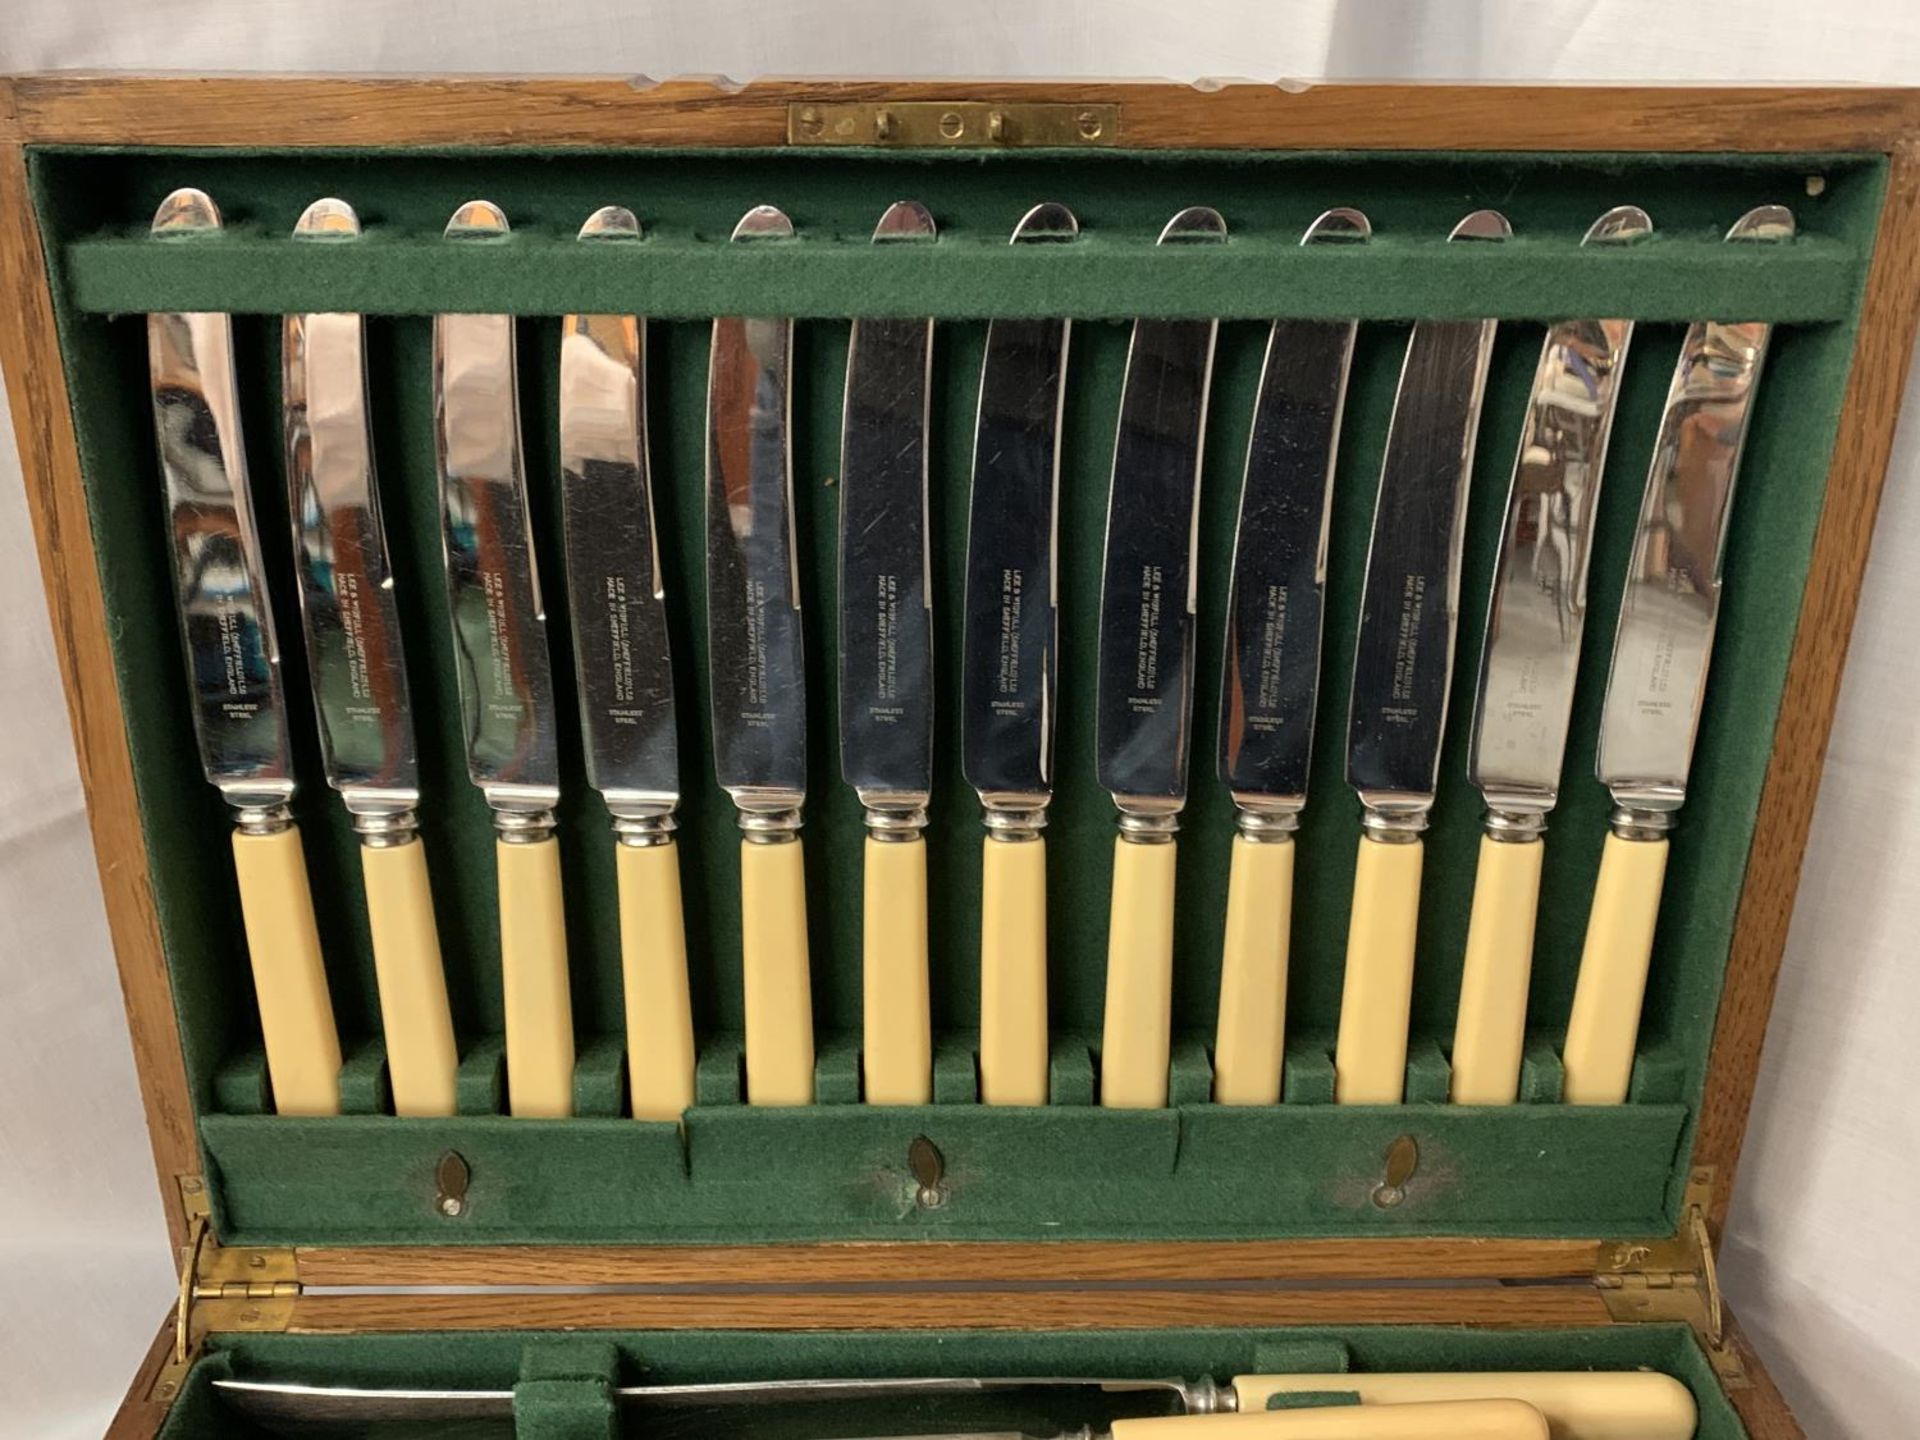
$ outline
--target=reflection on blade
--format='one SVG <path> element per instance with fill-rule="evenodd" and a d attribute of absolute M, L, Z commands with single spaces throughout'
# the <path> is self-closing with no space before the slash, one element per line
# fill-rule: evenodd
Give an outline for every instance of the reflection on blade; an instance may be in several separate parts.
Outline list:
<path fill-rule="evenodd" d="M 354 314 L 287 315 L 283 328 L 285 432 L 297 570 L 308 657 L 329 781 L 356 816 L 395 815 L 418 803 L 418 776 L 405 667 L 369 431 L 362 317 Z M 351 238 L 359 235 L 359 221 L 344 201 L 322 200 L 307 208 L 293 234 L 309 242 Z"/>
<path fill-rule="evenodd" d="M 194 722 L 206 776 L 237 807 L 273 808 L 290 800 L 294 787 L 288 764 L 279 650 L 267 596 L 238 413 L 230 317 L 217 313 L 149 314 L 148 341 L 154 427 L 169 516 L 172 568 L 194 699 Z M 197 191 L 183 190 L 171 195 L 154 220 L 153 234 L 185 240 L 218 232 L 222 221 L 211 199 Z"/>

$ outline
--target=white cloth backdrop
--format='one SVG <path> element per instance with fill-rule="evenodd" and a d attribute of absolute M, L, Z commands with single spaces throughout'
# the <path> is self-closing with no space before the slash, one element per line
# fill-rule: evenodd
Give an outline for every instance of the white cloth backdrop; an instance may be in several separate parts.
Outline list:
<path fill-rule="evenodd" d="M 69 68 L 430 72 L 451 70 L 760 75 L 1218 76 L 1920 82 L 1920 11 L 1907 0 L 1755 0 L 1688 7 L 1668 0 L 1342 3 L 1338 0 L 1111 0 L 848 1 L 832 7 L 789 0 L 547 0 L 537 5 L 462 6 L 447 0 L 147 0 L 7 0 L 0 12 L 0 71 Z M 1725 1272 L 1736 1306 L 1815 1440 L 1914 1434 L 1920 1390 L 1920 1043 L 1910 1030 L 1920 1015 L 1920 727 L 1911 617 L 1920 611 L 1920 386 L 1914 387 L 1874 551 L 1726 1248 Z M 0 697 L 0 1433 L 38 1437 L 97 1436 L 168 1302 L 172 1276 L 12 445 L 0 436 Z"/>

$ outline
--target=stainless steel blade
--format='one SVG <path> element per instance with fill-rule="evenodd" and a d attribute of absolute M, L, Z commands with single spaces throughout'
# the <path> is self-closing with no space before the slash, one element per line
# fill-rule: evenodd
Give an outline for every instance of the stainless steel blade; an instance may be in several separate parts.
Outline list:
<path fill-rule="evenodd" d="M 805 790 L 805 681 L 790 454 L 790 367 L 793 322 L 787 318 L 721 317 L 713 325 L 708 388 L 706 502 L 709 659 L 716 778 L 740 809 L 743 828 L 796 829 Z M 793 236 L 791 221 L 773 206 L 750 210 L 733 232 L 734 243 L 769 244 Z"/>
<path fill-rule="evenodd" d="M 238 410 L 230 316 L 218 313 L 154 313 L 147 320 L 152 407 L 158 456 L 168 511 L 170 558 L 194 704 L 194 723 L 206 777 L 237 811 L 242 827 L 280 824 L 296 787 L 289 766 L 279 648 L 265 579 Z M 168 196 L 156 213 L 151 232 L 168 243 L 192 243 L 222 230 L 215 202 L 198 190 L 182 189 Z"/>
<path fill-rule="evenodd" d="M 1603 708 L 1596 771 L 1630 824 L 1660 830 L 1684 799 L 1717 618 L 1727 525 L 1741 456 L 1772 328 L 1768 323 L 1701 322 L 1691 326 L 1685 337 L 1655 445 L 1619 619 Z M 1731 243 L 1783 243 L 1794 234 L 1793 216 L 1781 206 L 1762 206 L 1746 214 L 1727 235 Z"/>
<path fill-rule="evenodd" d="M 1135 322 L 1123 388 L 1109 497 L 1101 601 L 1096 706 L 1098 783 L 1113 796 L 1124 826 L 1170 832 L 1185 801 L 1191 721 L 1193 625 L 1200 466 L 1217 321 L 1142 319 Z M 1175 215 L 1159 236 L 1161 245 L 1225 242 L 1227 225 L 1216 211 L 1194 206 Z"/>
<path fill-rule="evenodd" d="M 634 315 L 570 314 L 561 323 L 559 426 L 566 573 L 578 693 L 589 781 L 601 793 L 618 832 L 636 838 L 668 831 L 679 796 L 677 738 L 665 595 L 652 497 L 645 399 L 645 325 Z M 639 242 L 640 226 L 630 211 L 609 206 L 588 217 L 579 239 L 598 244 Z"/>
<path fill-rule="evenodd" d="M 327 777 L 364 835 L 389 836 L 411 830 L 419 793 L 418 767 L 392 570 L 382 521 L 370 430 L 362 316 L 355 314 L 290 314 L 283 320 L 283 404 L 294 549 L 308 662 Z M 340 199 L 321 199 L 307 208 L 294 229 L 294 238 L 308 242 L 348 242 L 361 234 L 356 212 Z"/>
<path fill-rule="evenodd" d="M 1508 495 L 1481 663 L 1468 773 L 1488 804 L 1488 828 L 1520 839 L 1538 833 L 1557 798 L 1586 612 L 1588 564 L 1618 386 L 1634 327 L 1632 320 L 1573 319 L 1549 327 L 1535 375 Z M 1630 244 L 1652 233 L 1651 220 L 1636 206 L 1611 209 L 1591 226 L 1582 244 L 1600 246 Z"/>
<path fill-rule="evenodd" d="M 981 374 L 968 525 L 962 677 L 962 759 L 967 782 L 980 794 L 990 828 L 1017 835 L 1038 830 L 1052 788 L 1057 654 L 1057 545 L 1060 426 L 1071 326 L 1065 319 L 999 319 L 989 325 Z M 1065 206 L 1046 202 L 1030 210 L 1015 229 L 1010 244 L 1070 243 L 1078 234 L 1077 220 Z"/>
<path fill-rule="evenodd" d="M 840 755 L 843 777 L 858 792 L 872 829 L 908 835 L 923 829 L 932 783 L 933 675 L 927 520 L 927 462 L 933 320 L 868 318 L 852 323 L 844 399 L 838 558 Z M 885 212 L 872 238 L 876 244 L 931 243 L 937 234 L 932 217 L 918 201 L 895 203 Z"/>
<path fill-rule="evenodd" d="M 1305 803 L 1318 683 L 1331 494 L 1356 321 L 1277 321 L 1270 330 L 1242 488 L 1236 536 L 1221 695 L 1218 771 L 1240 810 L 1240 826 L 1251 833 L 1292 829 Z M 1333 209 L 1314 220 L 1301 244 L 1364 243 L 1372 234 L 1366 217 L 1356 210 Z"/>
<path fill-rule="evenodd" d="M 514 319 L 501 314 L 441 314 L 433 319 L 433 368 L 444 557 L 469 773 L 496 813 L 496 824 L 504 831 L 545 831 L 559 797 L 553 686 L 521 450 Z M 504 214 L 488 201 L 472 201 L 460 206 L 445 229 L 448 242 L 469 245 L 499 242 L 509 230 Z"/>
<path fill-rule="evenodd" d="M 1467 493 L 1484 385 L 1496 324 L 1492 321 L 1422 321 L 1413 327 L 1399 383 L 1378 490 L 1354 663 L 1348 734 L 1347 780 L 1359 794 L 1372 829 L 1422 830 L 1435 788 L 1451 680 Z M 1482 209 L 1457 224 L 1449 241 L 1503 242 L 1512 233 L 1504 216 Z"/>

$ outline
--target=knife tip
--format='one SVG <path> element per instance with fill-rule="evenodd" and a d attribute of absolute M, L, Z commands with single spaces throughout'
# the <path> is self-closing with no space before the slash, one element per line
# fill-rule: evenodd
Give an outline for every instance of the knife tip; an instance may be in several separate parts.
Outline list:
<path fill-rule="evenodd" d="M 464 203 L 457 208 L 446 226 L 445 237 L 452 239 L 506 235 L 510 228 L 505 214 L 498 206 L 487 200 L 475 199 Z"/>
<path fill-rule="evenodd" d="M 1363 242 L 1370 239 L 1372 234 L 1370 222 L 1364 213 L 1354 208 L 1339 207 L 1324 212 L 1313 221 L 1303 236 L 1301 244 L 1328 242 Z"/>
<path fill-rule="evenodd" d="M 1653 222 L 1645 210 L 1635 205 L 1621 205 L 1608 210 L 1591 225 L 1583 238 L 1582 244 L 1607 244 L 1631 242 L 1645 237 L 1653 232 Z"/>
<path fill-rule="evenodd" d="M 1727 233 L 1726 240 L 1743 240 L 1779 241 L 1792 238 L 1797 231 L 1793 214 L 1787 207 L 1775 204 L 1768 204 L 1753 208 L 1741 217 Z"/>
<path fill-rule="evenodd" d="M 1206 206 L 1192 206 L 1182 210 L 1169 220 L 1159 236 L 1159 244 L 1195 241 L 1212 241 L 1226 239 L 1228 225 L 1218 211 Z"/>
<path fill-rule="evenodd" d="M 631 210 L 620 206 L 604 206 L 592 213 L 582 225 L 578 235 L 580 240 L 601 239 L 640 239 L 642 232 L 640 223 Z"/>
<path fill-rule="evenodd" d="M 294 227 L 293 233 L 296 238 L 311 238 L 345 236 L 358 236 L 361 232 L 360 222 L 351 205 L 337 198 L 327 197 L 315 201 L 306 208 Z"/>
<path fill-rule="evenodd" d="M 156 212 L 151 228 L 152 233 L 158 235 L 216 231 L 222 228 L 222 217 L 218 207 L 205 191 L 189 187 L 175 189 L 162 201 Z"/>
<path fill-rule="evenodd" d="M 765 238 L 792 238 L 795 229 L 788 216 L 775 206 L 759 205 L 749 210 L 736 226 L 731 237 L 735 242 Z"/>
<path fill-rule="evenodd" d="M 1449 240 L 1483 240 L 1502 241 L 1512 236 L 1512 225 L 1503 214 L 1490 208 L 1471 212 L 1459 222 L 1450 233 Z"/>
<path fill-rule="evenodd" d="M 1035 205 L 1025 214 L 1016 226 L 1012 236 L 1012 242 L 1033 241 L 1067 241 L 1077 238 L 1079 231 L 1078 219 L 1066 205 L 1049 201 Z"/>
<path fill-rule="evenodd" d="M 903 200 L 892 203 L 881 218 L 872 236 L 874 242 L 929 239 L 936 237 L 937 229 L 933 217 L 925 205 L 916 200 Z"/>

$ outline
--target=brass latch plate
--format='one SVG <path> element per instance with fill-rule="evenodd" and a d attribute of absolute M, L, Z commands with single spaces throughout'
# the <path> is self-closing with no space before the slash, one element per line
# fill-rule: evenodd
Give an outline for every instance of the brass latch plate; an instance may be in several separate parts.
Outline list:
<path fill-rule="evenodd" d="M 788 106 L 788 144 L 799 146 L 858 146 L 900 148 L 968 149 L 1106 147 L 1118 143 L 1120 116 L 1119 105 L 964 101 L 916 101 L 912 102 L 800 102 Z"/>
<path fill-rule="evenodd" d="M 1604 1242 L 1596 1258 L 1595 1283 L 1613 1319 L 1630 1323 L 1685 1323 L 1693 1329 L 1722 1383 L 1729 1389 L 1744 1388 L 1751 1383 L 1742 1360 L 1728 1336 L 1714 1255 L 1706 1222 L 1714 1178 L 1712 1168 L 1703 1167 L 1692 1172 L 1684 1198 L 1680 1226 L 1673 1236 L 1655 1240 Z"/>

